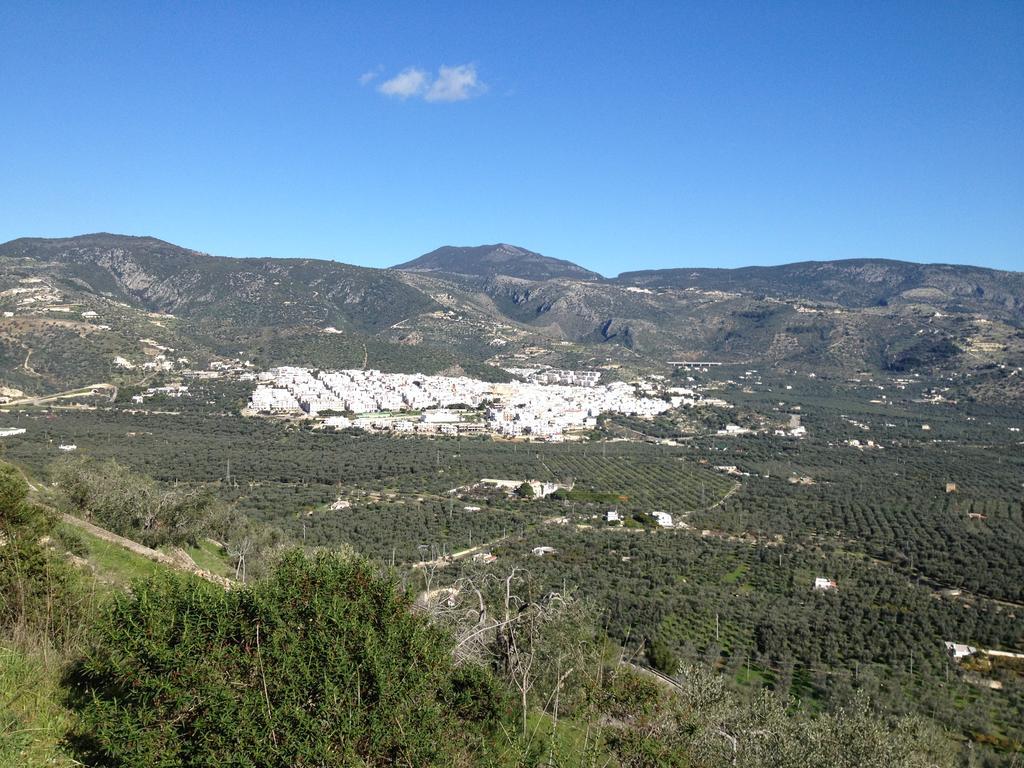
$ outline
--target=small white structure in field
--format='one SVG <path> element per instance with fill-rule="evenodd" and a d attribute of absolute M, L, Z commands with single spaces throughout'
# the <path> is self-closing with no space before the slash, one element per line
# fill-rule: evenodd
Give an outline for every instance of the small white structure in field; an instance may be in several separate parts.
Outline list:
<path fill-rule="evenodd" d="M 835 580 L 824 577 L 816 577 L 813 588 L 816 591 L 828 591 L 837 589 L 837 583 Z"/>
<path fill-rule="evenodd" d="M 716 434 L 720 436 L 734 436 L 750 434 L 752 430 L 733 424 L 728 424 L 722 429 L 718 430 Z"/>
<path fill-rule="evenodd" d="M 667 528 L 673 528 L 673 522 L 672 515 L 666 512 L 660 511 L 656 511 L 651 514 L 660 527 Z"/>
<path fill-rule="evenodd" d="M 65 452 L 72 452 L 77 450 L 77 444 L 60 444 L 58 447 L 59 450 Z"/>
<path fill-rule="evenodd" d="M 26 428 L 0 428 L 0 437 L 8 437 L 23 434 L 26 432 Z"/>
<path fill-rule="evenodd" d="M 477 512 L 481 510 L 481 507 L 477 506 L 469 505 L 463 507 L 463 510 L 469 512 Z"/>
<path fill-rule="evenodd" d="M 556 553 L 556 551 L 553 547 L 547 546 L 539 546 L 532 549 L 532 554 L 539 557 L 547 555 L 551 555 Z"/>
<path fill-rule="evenodd" d="M 954 661 L 958 661 L 966 657 L 977 653 L 977 648 L 964 644 L 949 641 L 945 641 L 945 645 L 947 652 L 953 657 Z"/>
<path fill-rule="evenodd" d="M 616 522 L 620 521 L 620 516 L 618 510 L 608 510 L 605 515 L 606 522 Z"/>
<path fill-rule="evenodd" d="M 475 562 L 479 562 L 485 564 L 489 564 L 495 562 L 497 559 L 497 557 L 490 553 L 480 552 L 481 553 L 476 553 L 471 557 Z"/>

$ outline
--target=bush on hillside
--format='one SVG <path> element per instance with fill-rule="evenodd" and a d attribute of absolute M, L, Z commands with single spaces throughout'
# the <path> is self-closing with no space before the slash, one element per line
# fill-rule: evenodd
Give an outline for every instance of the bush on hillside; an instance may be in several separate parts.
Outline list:
<path fill-rule="evenodd" d="M 109 766 L 171 766 L 470 765 L 480 764 L 485 732 L 498 721 L 505 699 L 490 674 L 481 668 L 453 666 L 450 643 L 440 631 L 411 610 L 411 600 L 393 578 L 361 558 L 322 553 L 310 557 L 295 550 L 285 554 L 268 578 L 230 591 L 187 577 L 167 574 L 135 585 L 130 594 L 118 595 L 98 627 L 95 641 L 74 679 L 81 726 L 71 740 L 84 763 Z"/>

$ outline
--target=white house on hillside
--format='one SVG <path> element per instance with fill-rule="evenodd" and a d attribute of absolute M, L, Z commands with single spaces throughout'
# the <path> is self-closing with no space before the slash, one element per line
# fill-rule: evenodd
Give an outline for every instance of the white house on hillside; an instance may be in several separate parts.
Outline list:
<path fill-rule="evenodd" d="M 971 655 L 977 652 L 977 648 L 969 645 L 949 641 L 945 641 L 945 646 L 947 651 L 953 658 L 956 661 Z"/>

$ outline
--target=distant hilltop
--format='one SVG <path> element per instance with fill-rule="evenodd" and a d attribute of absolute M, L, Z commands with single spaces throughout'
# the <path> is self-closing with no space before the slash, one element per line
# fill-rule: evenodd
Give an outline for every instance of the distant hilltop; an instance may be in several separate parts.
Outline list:
<path fill-rule="evenodd" d="M 545 280 L 559 278 L 586 280 L 601 279 L 601 275 L 568 261 L 549 257 L 512 245 L 501 243 L 497 244 L 466 247 L 444 246 L 417 258 L 394 267 L 398 270 L 439 272 L 490 277 L 502 275 L 530 280 Z"/>

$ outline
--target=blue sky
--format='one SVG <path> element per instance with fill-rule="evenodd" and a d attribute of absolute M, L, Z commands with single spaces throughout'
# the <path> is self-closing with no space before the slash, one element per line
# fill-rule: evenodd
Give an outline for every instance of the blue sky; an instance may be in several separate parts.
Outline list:
<path fill-rule="evenodd" d="M 510 242 L 610 274 L 641 268 L 767 264 L 812 259 L 875 257 L 1024 269 L 1024 2 L 731 2 L 699 3 L 447 3 L 0 3 L 0 241 L 22 236 L 61 236 L 96 231 L 147 234 L 219 255 L 329 258 L 386 267 L 446 244 Z"/>

